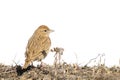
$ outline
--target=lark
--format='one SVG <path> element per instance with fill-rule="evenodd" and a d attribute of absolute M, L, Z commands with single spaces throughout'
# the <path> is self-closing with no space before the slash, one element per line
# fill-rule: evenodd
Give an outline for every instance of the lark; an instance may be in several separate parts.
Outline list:
<path fill-rule="evenodd" d="M 35 31 L 31 37 L 28 41 L 28 43 L 26 48 L 25 57 L 26 57 L 25 62 L 23 68 L 24 69 L 26 69 L 30 64 L 31 63 L 34 61 L 40 61 L 46 57 L 49 52 L 50 47 L 51 45 L 51 41 L 49 37 L 49 34 L 54 31 L 50 29 L 45 25 L 42 25 L 38 27 Z"/>

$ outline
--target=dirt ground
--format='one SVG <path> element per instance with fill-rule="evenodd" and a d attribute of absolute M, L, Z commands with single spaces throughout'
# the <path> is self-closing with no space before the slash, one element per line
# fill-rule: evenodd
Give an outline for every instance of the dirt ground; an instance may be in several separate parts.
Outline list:
<path fill-rule="evenodd" d="M 71 64 L 63 63 L 63 64 L 55 66 L 47 65 L 47 63 L 44 67 L 42 66 L 38 66 L 36 67 L 30 66 L 26 69 L 23 70 L 21 67 L 22 66 L 11 66 L 0 64 L 0 80 L 120 80 L 120 67 L 113 67 L 109 68 L 103 65 L 91 67 L 85 66 L 79 66 L 76 64 Z"/>

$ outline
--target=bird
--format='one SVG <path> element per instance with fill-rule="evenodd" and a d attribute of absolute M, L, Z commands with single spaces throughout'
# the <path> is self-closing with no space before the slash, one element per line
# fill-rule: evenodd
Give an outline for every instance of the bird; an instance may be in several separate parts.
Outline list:
<path fill-rule="evenodd" d="M 48 26 L 44 25 L 42 25 L 38 27 L 28 41 L 25 53 L 25 59 L 26 57 L 25 62 L 23 66 L 23 69 L 26 69 L 30 64 L 31 63 L 34 61 L 40 61 L 44 59 L 46 57 L 50 50 L 51 42 L 49 35 L 51 32 L 54 32 L 54 30 L 48 28 Z"/>

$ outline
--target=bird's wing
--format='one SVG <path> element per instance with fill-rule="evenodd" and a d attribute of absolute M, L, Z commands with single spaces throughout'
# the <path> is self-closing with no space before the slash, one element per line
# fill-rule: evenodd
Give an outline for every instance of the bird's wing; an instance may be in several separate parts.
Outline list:
<path fill-rule="evenodd" d="M 28 57 L 33 58 L 38 56 L 42 56 L 40 57 L 44 56 L 44 58 L 47 54 L 48 53 L 51 43 L 49 38 L 45 38 L 33 36 L 29 39 L 26 51 L 26 55 L 25 53 L 26 57 Z M 50 44 L 48 44 L 49 42 Z"/>

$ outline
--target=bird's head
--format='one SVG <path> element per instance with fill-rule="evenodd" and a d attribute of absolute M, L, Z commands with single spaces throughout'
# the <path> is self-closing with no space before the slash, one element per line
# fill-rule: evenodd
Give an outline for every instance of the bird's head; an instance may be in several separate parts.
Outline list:
<path fill-rule="evenodd" d="M 50 29 L 45 25 L 40 25 L 42 26 L 38 27 L 39 28 L 35 31 L 38 33 L 42 36 L 49 36 L 50 33 L 55 31 Z"/>

